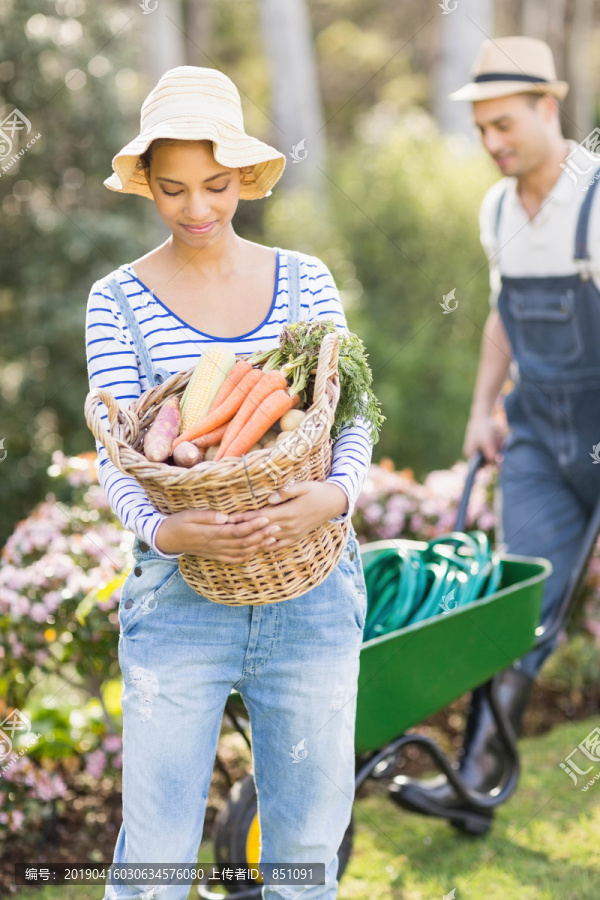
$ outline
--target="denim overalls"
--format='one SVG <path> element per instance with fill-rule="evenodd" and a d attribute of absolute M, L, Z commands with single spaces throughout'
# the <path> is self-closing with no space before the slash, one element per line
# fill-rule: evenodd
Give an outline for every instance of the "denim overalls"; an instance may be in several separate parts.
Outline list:
<path fill-rule="evenodd" d="M 210 850 L 200 847 L 207 799 L 224 707 L 231 690 L 238 689 L 247 707 L 251 725 L 254 775 L 258 792 L 262 862 L 281 864 L 307 862 L 326 864 L 326 885 L 307 887 L 263 886 L 263 897 L 333 900 L 337 893 L 337 851 L 350 820 L 354 794 L 354 729 L 359 655 L 366 612 L 366 590 L 355 532 L 353 528 L 337 567 L 320 585 L 298 598 L 262 606 L 225 606 L 199 595 L 182 579 L 176 559 L 166 559 L 136 538 L 133 550 L 135 564 L 124 582 L 118 614 L 120 629 L 118 656 L 123 678 L 123 820 L 114 851 L 114 863 L 152 863 L 191 864 L 210 861 Z M 187 900 L 190 884 L 157 887 L 106 886 L 105 900 L 128 898 Z M 160 383 L 171 373 L 155 370 L 124 294 L 119 301 L 151 385 Z M 298 319 L 300 294 L 297 256 L 289 254 L 290 322 Z"/>
<path fill-rule="evenodd" d="M 600 294 L 589 272 L 588 227 L 592 200 L 598 181 L 594 181 L 580 207 L 575 239 L 574 275 L 546 277 L 503 277 L 497 306 L 518 370 L 514 388 L 504 402 L 510 433 L 504 447 L 500 480 L 501 530 L 499 546 L 511 553 L 545 557 L 553 563 L 554 571 L 546 583 L 542 612 L 542 622 L 561 601 L 586 523 L 600 494 L 600 468 L 590 456 L 600 440 Z M 521 668 L 533 678 L 556 645 L 555 641 L 521 659 Z M 504 195 L 498 203 L 496 222 L 497 237 Z"/>

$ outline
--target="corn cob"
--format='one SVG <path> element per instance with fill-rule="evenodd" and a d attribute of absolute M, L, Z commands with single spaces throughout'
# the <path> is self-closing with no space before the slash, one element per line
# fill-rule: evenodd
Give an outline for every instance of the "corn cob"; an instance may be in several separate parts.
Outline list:
<path fill-rule="evenodd" d="M 232 349 L 226 345 L 212 345 L 209 350 L 204 351 L 190 379 L 181 401 L 182 417 L 182 432 L 203 418 L 206 414 L 213 400 L 237 360 Z"/>

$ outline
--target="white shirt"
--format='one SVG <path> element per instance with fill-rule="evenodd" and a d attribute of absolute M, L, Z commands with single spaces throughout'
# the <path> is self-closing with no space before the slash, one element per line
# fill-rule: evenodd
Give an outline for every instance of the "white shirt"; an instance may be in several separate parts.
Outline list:
<path fill-rule="evenodd" d="M 495 308 L 501 285 L 500 276 L 517 277 L 541 277 L 571 275 L 588 267 L 581 261 L 574 261 L 576 227 L 580 208 L 587 195 L 584 189 L 588 182 L 583 176 L 579 176 L 577 185 L 564 169 L 555 185 L 543 202 L 540 210 L 531 222 L 517 195 L 517 177 L 504 177 L 485 194 L 480 211 L 480 239 L 490 264 L 490 305 Z M 588 251 L 590 255 L 589 269 L 596 284 L 600 288 L 600 197 L 594 197 L 588 227 Z M 496 213 L 500 196 L 506 188 L 501 214 L 498 241 L 495 236 Z M 571 150 L 578 146 L 574 141 L 568 141 Z M 589 178 L 593 177 L 596 166 L 590 173 Z"/>

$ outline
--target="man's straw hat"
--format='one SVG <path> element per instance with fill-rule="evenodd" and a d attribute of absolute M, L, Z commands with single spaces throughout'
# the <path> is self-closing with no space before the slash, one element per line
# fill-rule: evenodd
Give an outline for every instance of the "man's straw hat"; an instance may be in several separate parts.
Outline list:
<path fill-rule="evenodd" d="M 484 100 L 518 93 L 534 91 L 552 95 L 559 99 L 563 99 L 570 87 L 567 82 L 557 80 L 555 67 L 551 49 L 545 42 L 524 36 L 514 36 L 483 41 L 472 69 L 473 81 L 449 95 L 450 99 L 470 101 Z"/>
<path fill-rule="evenodd" d="M 283 172 L 286 160 L 284 154 L 245 133 L 239 93 L 232 81 L 219 70 L 192 66 L 181 66 L 166 71 L 142 104 L 139 135 L 123 147 L 112 160 L 113 174 L 103 182 L 111 190 L 153 198 L 143 171 L 138 166 L 139 157 L 155 138 L 212 141 L 215 161 L 231 169 L 246 166 L 252 167 L 253 182 L 241 184 L 240 198 L 255 199 L 268 194 Z"/>

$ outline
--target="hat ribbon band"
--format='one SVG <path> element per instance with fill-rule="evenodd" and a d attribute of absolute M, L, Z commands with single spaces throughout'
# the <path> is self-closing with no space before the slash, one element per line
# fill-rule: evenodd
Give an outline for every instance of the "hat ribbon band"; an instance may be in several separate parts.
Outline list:
<path fill-rule="evenodd" d="M 535 83 L 541 82 L 545 83 L 549 83 L 549 79 L 537 76 L 515 73 L 485 73 L 475 76 L 473 80 L 477 83 L 495 81 L 519 81 Z"/>

